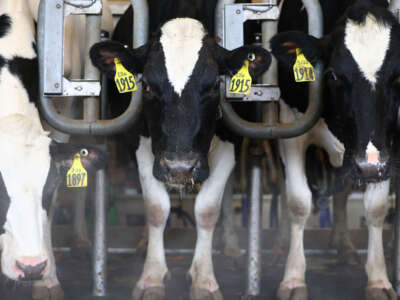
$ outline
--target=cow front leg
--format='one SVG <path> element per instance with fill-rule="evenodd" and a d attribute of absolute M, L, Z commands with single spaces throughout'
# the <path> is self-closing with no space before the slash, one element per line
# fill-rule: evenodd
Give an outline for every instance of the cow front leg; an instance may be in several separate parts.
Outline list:
<path fill-rule="evenodd" d="M 212 259 L 212 242 L 215 226 L 218 219 L 225 185 L 232 170 L 235 162 L 234 153 L 234 146 L 230 143 L 221 141 L 215 137 L 213 141 L 209 155 L 210 175 L 208 179 L 204 182 L 199 193 L 196 198 L 195 205 L 195 213 L 197 229 L 197 238 L 194 256 L 189 272 L 192 280 L 192 284 L 190 292 L 190 300 L 222 300 L 223 298 L 214 274 Z"/>
<path fill-rule="evenodd" d="M 146 215 L 146 220 L 148 232 L 148 243 L 145 262 L 141 276 L 134 289 L 132 295 L 132 300 L 159 300 L 164 299 L 165 291 L 164 278 L 168 272 L 164 250 L 163 233 L 170 210 L 170 200 L 164 184 L 157 180 L 153 175 L 153 170 L 154 158 L 151 148 L 151 139 L 141 137 L 139 147 L 136 153 L 138 164 L 139 176 L 141 184 L 145 207 Z"/>
<path fill-rule="evenodd" d="M 369 234 L 368 243 L 368 255 L 366 265 L 366 270 L 368 278 L 368 283 L 366 291 L 366 300 L 395 300 L 397 297 L 388 278 L 385 261 L 383 247 L 382 234 L 384 221 L 389 205 L 388 197 L 390 185 L 390 180 L 382 182 L 368 184 L 364 196 L 364 203 Z"/>
<path fill-rule="evenodd" d="M 354 246 L 350 238 L 347 221 L 347 203 L 348 197 L 351 191 L 351 186 L 349 183 L 342 192 L 336 193 L 333 197 L 333 218 L 334 220 L 332 234 L 331 232 L 330 247 L 331 247 L 336 249 L 338 254 L 338 262 L 350 265 L 355 265 L 360 263 L 360 259 Z"/>
<path fill-rule="evenodd" d="M 281 157 L 284 164 L 286 177 L 285 182 L 286 197 L 289 215 L 291 220 L 290 247 L 283 280 L 278 290 L 277 297 L 280 300 L 304 300 L 308 299 L 305 278 L 305 267 L 306 269 L 303 241 L 304 227 L 311 210 L 312 199 L 312 195 L 307 183 L 305 172 L 305 152 L 306 146 L 304 141 L 301 137 L 292 139 L 281 141 L 280 146 Z"/>

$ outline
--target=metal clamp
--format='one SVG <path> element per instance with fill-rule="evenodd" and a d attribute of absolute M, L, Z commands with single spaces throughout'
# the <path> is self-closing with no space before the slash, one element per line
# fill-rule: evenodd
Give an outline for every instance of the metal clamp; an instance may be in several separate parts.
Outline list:
<path fill-rule="evenodd" d="M 100 40 L 101 0 L 69 0 L 67 5 L 63 0 L 41 0 L 39 8 L 38 31 L 38 44 L 40 80 L 40 109 L 43 117 L 51 126 L 60 131 L 71 134 L 91 135 L 109 135 L 117 133 L 132 125 L 139 117 L 142 106 L 142 98 L 141 83 L 138 84 L 138 91 L 132 97 L 130 104 L 125 112 L 117 118 L 110 120 L 100 120 L 96 118 L 89 120 L 78 120 L 69 118 L 59 114 L 54 107 L 50 97 L 82 96 L 98 96 L 100 91 L 99 75 L 92 69 L 85 73 L 85 80 L 71 81 L 63 77 L 64 25 L 64 17 L 68 14 L 91 14 L 87 18 L 87 27 L 90 33 L 87 39 L 87 50 L 92 45 Z M 147 41 L 148 31 L 148 8 L 146 0 L 131 0 L 134 8 L 134 47 L 139 47 Z M 89 115 L 95 114 L 97 104 L 89 108 Z M 86 63 L 91 64 L 86 56 Z M 139 21 L 141 25 L 136 26 Z M 89 6 L 90 2 L 94 4 Z M 98 101 L 96 98 L 93 102 Z"/>
<path fill-rule="evenodd" d="M 312 128 L 319 119 L 322 109 L 322 86 L 321 82 L 323 65 L 319 64 L 315 69 L 317 80 L 310 84 L 310 91 L 309 104 L 306 113 L 295 122 L 285 124 L 266 121 L 265 123 L 249 122 L 241 118 L 234 110 L 229 102 L 225 99 L 224 95 L 227 94 L 228 81 L 225 82 L 224 92 L 220 99 L 220 105 L 222 109 L 225 124 L 232 130 L 239 134 L 253 138 L 267 139 L 282 138 L 291 138 L 302 134 Z M 249 4 L 245 5 L 227 5 L 234 1 L 220 0 L 217 6 L 218 10 L 222 8 L 223 12 L 216 12 L 216 23 L 217 37 L 221 37 L 225 47 L 229 50 L 239 47 L 243 45 L 243 21 L 253 17 L 255 19 L 261 17 L 275 23 L 279 16 L 279 8 L 269 9 L 268 7 L 276 3 L 276 1 L 268 0 L 264 0 L 262 5 Z M 322 37 L 323 25 L 323 21 L 322 10 L 318 0 L 302 0 L 307 11 L 309 27 L 309 33 L 318 38 Z M 217 19 L 224 16 L 224 25 Z M 249 13 L 256 14 L 250 18 Z M 235 98 L 228 93 L 229 98 Z M 264 39 L 272 37 L 263 36 Z M 256 101 L 260 101 L 260 97 L 258 97 Z M 266 99 L 263 101 L 271 101 Z M 261 10 L 263 6 L 265 9 Z"/>

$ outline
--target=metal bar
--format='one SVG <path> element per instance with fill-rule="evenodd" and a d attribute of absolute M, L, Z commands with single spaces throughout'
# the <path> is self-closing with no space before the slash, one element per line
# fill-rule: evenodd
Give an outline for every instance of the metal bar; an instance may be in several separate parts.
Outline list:
<path fill-rule="evenodd" d="M 400 10 L 400 0 L 391 0 L 389 5 L 389 9 L 396 15 L 397 18 L 397 15 Z"/>
<path fill-rule="evenodd" d="M 306 256 L 329 255 L 337 255 L 337 250 L 329 249 L 305 249 L 304 251 Z M 137 254 L 137 248 L 118 248 L 110 247 L 106 249 L 108 254 Z M 188 255 L 194 255 L 194 249 L 188 249 L 184 248 L 178 249 L 172 249 L 168 248 L 164 250 L 166 255 L 175 255 L 179 254 Z M 70 252 L 72 248 L 68 247 L 54 247 L 53 250 L 55 252 Z M 262 255 L 273 255 L 277 253 L 271 249 L 261 250 Z M 356 252 L 361 255 L 367 254 L 368 250 L 366 249 L 357 249 Z M 216 255 L 220 255 L 223 253 L 219 250 L 212 249 L 212 254 Z M 247 249 L 240 249 L 241 256 L 247 254 Z"/>
<path fill-rule="evenodd" d="M 149 10 L 147 0 L 130 0 L 133 8 L 133 48 L 139 47 L 143 45 L 147 42 L 148 38 L 149 22 Z"/>
<path fill-rule="evenodd" d="M 230 4 L 234 4 L 236 0 L 219 0 L 217 3 L 216 9 L 215 22 L 215 37 L 219 45 L 223 46 L 224 36 L 224 11 L 225 5 Z"/>
<path fill-rule="evenodd" d="M 247 295 L 252 296 L 256 296 L 260 294 L 261 272 L 261 253 L 260 249 L 261 241 L 261 236 L 260 232 L 261 228 L 261 210 L 262 188 L 262 173 L 260 165 L 261 165 L 260 157 L 253 155 L 252 160 L 253 160 L 250 178 L 250 207 L 248 248 L 248 261 Z"/>
<path fill-rule="evenodd" d="M 104 169 L 97 172 L 96 173 L 95 212 L 94 227 L 95 231 L 94 234 L 93 257 L 93 296 L 102 297 L 106 296 L 107 268 L 107 256 L 106 233 L 106 217 L 107 191 L 106 172 Z"/>
<path fill-rule="evenodd" d="M 40 102 L 39 108 L 43 117 L 51 126 L 60 131 L 71 134 L 90 135 L 109 135 L 117 133 L 131 126 L 138 118 L 140 114 L 142 106 L 142 99 L 140 90 L 135 93 L 135 100 L 131 102 L 126 111 L 118 117 L 110 120 L 95 120 L 91 121 L 74 119 L 58 114 L 50 98 L 44 92 L 44 88 L 46 83 L 45 60 L 51 59 L 45 54 L 46 44 L 51 45 L 52 41 L 49 40 L 50 34 L 54 29 L 50 21 L 54 17 L 54 13 L 57 9 L 54 0 L 41 0 L 39 8 L 38 31 L 38 45 L 40 81 L 40 94 L 39 98 Z M 138 1 L 134 1 L 136 9 L 135 14 L 136 20 L 141 19 L 148 23 L 148 12 L 146 0 Z M 134 30 L 135 43 L 144 43 L 147 38 L 147 24 Z M 53 91 L 60 94 L 62 90 L 62 81 L 58 87 L 59 91 Z M 58 30 L 57 34 L 63 36 L 63 30 Z M 96 36 L 98 42 L 100 39 L 100 35 Z M 138 83 L 138 91 L 142 88 Z M 139 9 L 143 9 L 142 13 Z M 58 39 L 63 41 L 63 38 Z M 141 5 L 142 2 L 146 4 Z"/>

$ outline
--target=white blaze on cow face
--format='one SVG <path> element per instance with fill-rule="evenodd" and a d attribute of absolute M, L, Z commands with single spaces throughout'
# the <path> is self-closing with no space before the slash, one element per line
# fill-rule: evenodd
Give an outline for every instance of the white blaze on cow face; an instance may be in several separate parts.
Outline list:
<path fill-rule="evenodd" d="M 199 52 L 203 44 L 203 39 L 205 35 L 205 31 L 203 26 L 199 21 L 188 18 L 179 18 L 167 22 L 161 29 L 161 36 L 160 40 L 165 57 L 165 62 L 168 78 L 176 93 L 180 96 L 194 69 L 199 57 Z"/>
<path fill-rule="evenodd" d="M 383 64 L 387 52 L 389 48 L 391 35 L 391 27 L 377 21 L 375 17 L 371 14 L 366 15 L 365 22 L 360 24 L 349 19 L 347 22 L 345 30 L 345 45 L 354 59 L 363 75 L 374 89 L 377 81 L 377 75 Z"/>
<path fill-rule="evenodd" d="M 367 162 L 373 164 L 378 164 L 379 162 L 379 158 L 380 154 L 379 152 L 372 142 L 370 141 L 367 146 L 366 153 Z"/>

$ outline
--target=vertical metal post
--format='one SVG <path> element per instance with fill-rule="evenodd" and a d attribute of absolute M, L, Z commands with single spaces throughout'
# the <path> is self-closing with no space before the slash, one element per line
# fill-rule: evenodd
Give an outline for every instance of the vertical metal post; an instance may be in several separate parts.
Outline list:
<path fill-rule="evenodd" d="M 224 42 L 224 35 L 223 37 L 224 29 L 223 31 L 224 25 L 224 9 L 225 5 L 230 4 L 234 4 L 236 0 L 219 0 L 217 3 L 215 15 L 215 37 L 218 43 L 218 44 L 222 46 Z"/>
<path fill-rule="evenodd" d="M 94 236 L 93 263 L 93 296 L 100 297 L 106 297 L 107 279 L 107 256 L 106 233 L 106 225 L 107 187 L 106 172 L 103 168 L 96 173 L 96 184 L 95 201 Z"/>
<path fill-rule="evenodd" d="M 250 159 L 251 163 L 250 176 L 250 195 L 249 200 L 250 204 L 249 217 L 248 253 L 248 267 L 247 296 L 256 296 L 260 294 L 261 270 L 261 252 L 260 248 L 261 242 L 261 236 L 260 232 L 261 228 L 261 220 L 262 188 L 261 150 L 258 146 L 250 148 Z"/>
<path fill-rule="evenodd" d="M 101 170 L 96 173 L 95 188 L 95 201 L 94 224 L 93 262 L 93 296 L 100 297 L 106 297 L 106 271 L 107 259 L 106 236 L 106 199 L 107 195 L 106 190 L 106 170 Z M 99 80 L 100 76 L 99 71 L 93 66 L 89 57 L 89 51 L 92 45 L 100 41 L 101 31 L 101 16 L 95 15 L 88 15 L 86 18 L 86 52 L 84 74 L 84 79 L 95 80 Z M 100 105 L 98 97 L 89 97 L 84 100 L 84 119 L 89 122 L 93 122 L 100 119 Z"/>

